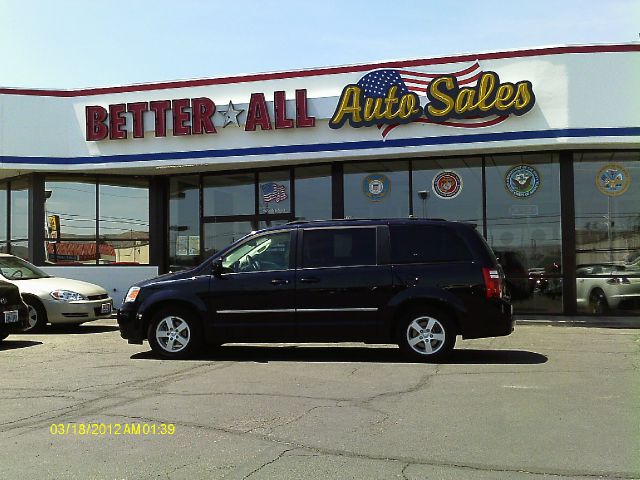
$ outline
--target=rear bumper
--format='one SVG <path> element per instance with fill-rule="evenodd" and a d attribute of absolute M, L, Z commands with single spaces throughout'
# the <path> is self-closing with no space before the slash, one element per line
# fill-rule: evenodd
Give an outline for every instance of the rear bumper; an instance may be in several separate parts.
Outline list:
<path fill-rule="evenodd" d="M 467 326 L 462 333 L 464 339 L 495 337 L 510 335 L 514 330 L 515 322 L 512 305 L 510 302 L 500 299 L 493 302 L 489 305 L 484 312 L 478 314 L 474 313 L 477 317 L 472 319 L 472 322 L 467 322 Z"/>
<path fill-rule="evenodd" d="M 0 313 L 0 334 L 18 333 L 22 331 L 28 327 L 28 309 L 23 306 L 18 305 L 14 306 L 9 305 L 4 309 L 8 311 L 14 310 L 18 310 L 18 316 L 19 322 L 5 323 L 5 318 L 4 311 Z"/>
<path fill-rule="evenodd" d="M 146 336 L 144 331 L 142 319 L 135 309 L 121 309 L 117 311 L 117 320 L 120 331 L 120 334 L 122 338 L 127 340 L 129 344 L 142 344 Z"/>

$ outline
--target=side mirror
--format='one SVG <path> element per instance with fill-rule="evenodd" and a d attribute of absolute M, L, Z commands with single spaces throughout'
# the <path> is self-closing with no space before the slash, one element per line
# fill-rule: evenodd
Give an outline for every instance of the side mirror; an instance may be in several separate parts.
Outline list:
<path fill-rule="evenodd" d="M 217 259 L 212 263 L 211 268 L 212 274 L 216 277 L 220 277 L 223 273 L 223 268 L 222 259 Z"/>

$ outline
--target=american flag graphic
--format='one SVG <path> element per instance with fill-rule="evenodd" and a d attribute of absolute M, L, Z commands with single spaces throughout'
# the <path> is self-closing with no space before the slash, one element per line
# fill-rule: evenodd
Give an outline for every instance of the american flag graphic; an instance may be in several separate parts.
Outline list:
<path fill-rule="evenodd" d="M 483 72 L 477 59 L 473 64 L 463 69 L 453 72 L 429 73 L 404 69 L 385 69 L 372 71 L 361 78 L 357 83 L 367 97 L 376 98 L 384 98 L 389 88 L 394 85 L 398 86 L 397 93 L 398 97 L 411 91 L 420 96 L 425 96 L 429 83 L 434 79 L 443 75 L 451 75 L 456 77 L 459 86 L 474 86 Z M 420 118 L 413 122 L 428 123 L 434 123 L 453 127 L 468 128 L 475 128 L 491 126 L 506 120 L 508 116 L 497 116 L 490 119 L 476 119 L 470 118 L 462 120 L 435 122 L 427 118 Z M 382 124 L 377 126 L 384 140 L 398 124 L 386 125 Z"/>
<path fill-rule="evenodd" d="M 274 201 L 278 203 L 287 199 L 288 197 L 285 186 L 280 184 L 272 183 L 262 184 L 261 187 L 264 202 L 266 203 Z"/>

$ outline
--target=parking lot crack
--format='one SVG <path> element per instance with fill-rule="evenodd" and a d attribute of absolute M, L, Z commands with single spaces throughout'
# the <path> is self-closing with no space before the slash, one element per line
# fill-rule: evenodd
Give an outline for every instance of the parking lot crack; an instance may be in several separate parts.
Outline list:
<path fill-rule="evenodd" d="M 289 452 L 294 450 L 297 448 L 288 448 L 290 449 L 286 449 L 280 453 L 277 457 L 267 462 L 266 462 L 256 469 L 251 472 L 247 475 L 243 477 L 243 480 L 247 479 L 266 467 L 277 462 L 278 461 L 285 455 Z"/>

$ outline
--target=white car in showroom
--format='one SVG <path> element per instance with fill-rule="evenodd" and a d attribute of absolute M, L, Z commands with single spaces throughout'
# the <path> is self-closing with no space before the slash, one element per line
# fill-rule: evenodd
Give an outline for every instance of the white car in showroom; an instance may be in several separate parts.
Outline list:
<path fill-rule="evenodd" d="M 77 325 L 103 318 L 110 318 L 113 307 L 112 300 L 105 289 L 97 285 L 81 281 L 51 276 L 23 259 L 9 254 L 0 254 L 0 280 L 5 280 L 17 286 L 29 310 L 29 317 L 28 326 L 25 331 L 34 331 L 42 328 L 46 323 L 57 324 Z"/>

